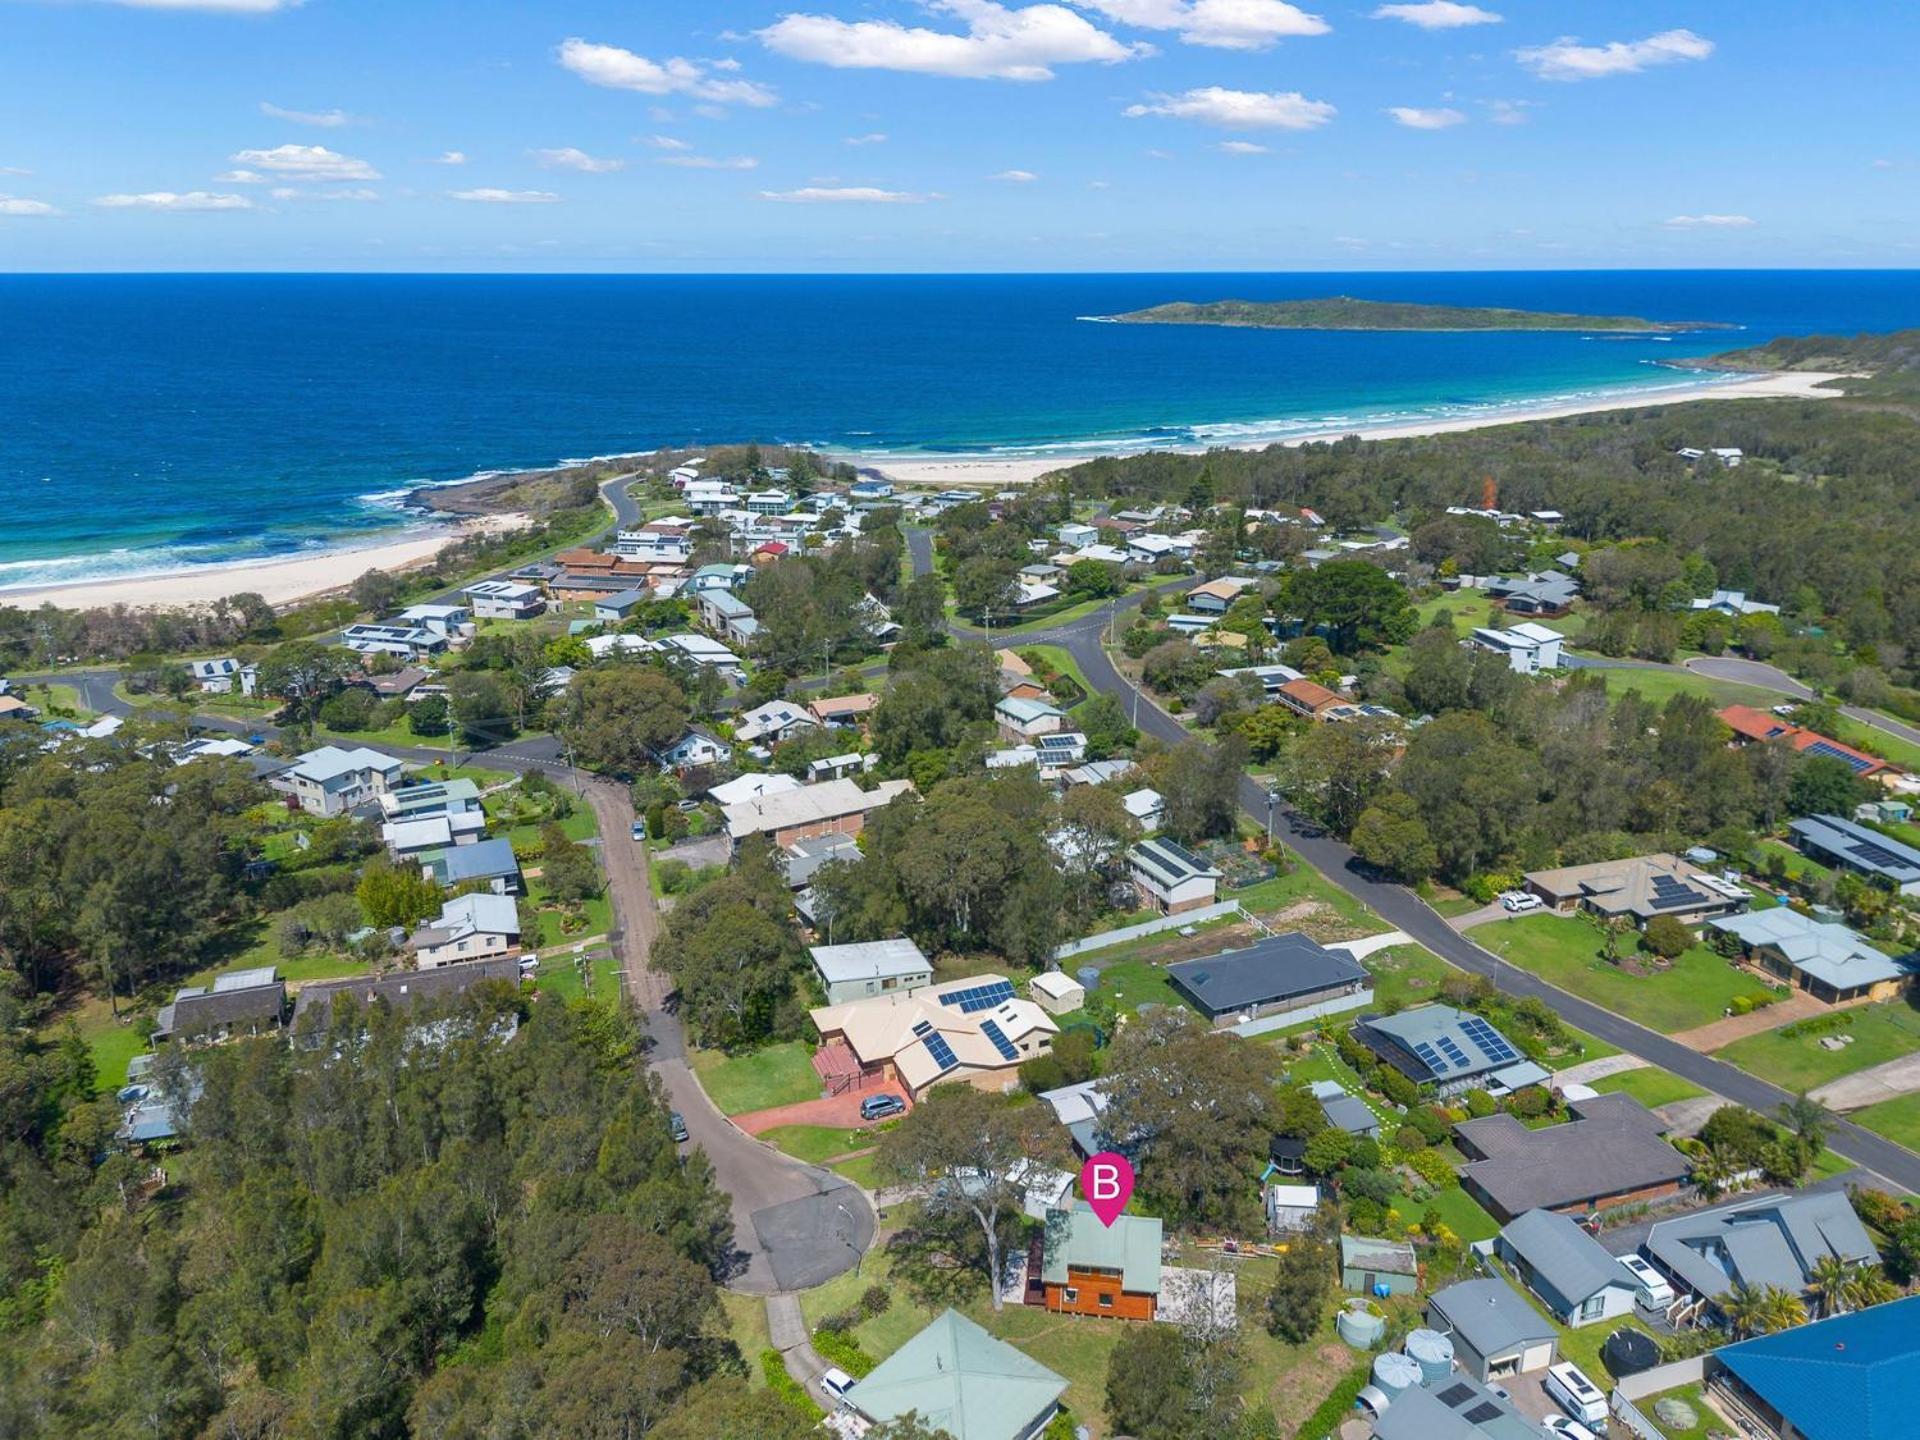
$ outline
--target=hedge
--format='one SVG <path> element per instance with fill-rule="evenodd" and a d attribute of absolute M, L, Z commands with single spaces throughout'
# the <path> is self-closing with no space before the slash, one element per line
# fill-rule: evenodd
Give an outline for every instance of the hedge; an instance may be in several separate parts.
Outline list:
<path fill-rule="evenodd" d="M 776 1350 L 770 1348 L 761 1352 L 761 1368 L 768 1387 L 785 1402 L 810 1421 L 824 1419 L 824 1412 L 801 1385 L 787 1372 L 782 1355 Z"/>
<path fill-rule="evenodd" d="M 812 1340 L 814 1348 L 823 1358 L 845 1370 L 856 1378 L 863 1378 L 873 1370 L 877 1362 L 864 1351 L 853 1337 L 841 1329 L 820 1328 L 813 1333 Z"/>
<path fill-rule="evenodd" d="M 1296 1432 L 1295 1440 L 1324 1440 L 1337 1433 L 1340 1425 L 1353 1409 L 1360 1391 L 1369 1381 L 1372 1361 L 1366 1361 L 1346 1376 Z"/>

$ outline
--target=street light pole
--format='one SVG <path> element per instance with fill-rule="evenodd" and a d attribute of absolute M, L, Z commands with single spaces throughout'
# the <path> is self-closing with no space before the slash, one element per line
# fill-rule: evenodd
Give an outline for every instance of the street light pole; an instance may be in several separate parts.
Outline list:
<path fill-rule="evenodd" d="M 1273 834 L 1275 810 L 1280 799 L 1280 793 L 1276 785 L 1269 788 L 1266 793 L 1267 817 L 1266 832 L 1267 844 L 1270 849 L 1273 842 Z"/>

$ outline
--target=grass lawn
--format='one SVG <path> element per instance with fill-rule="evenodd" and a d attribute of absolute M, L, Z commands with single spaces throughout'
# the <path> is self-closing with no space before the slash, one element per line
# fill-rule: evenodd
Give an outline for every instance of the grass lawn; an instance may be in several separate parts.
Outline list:
<path fill-rule="evenodd" d="M 1146 1005 L 1181 1006 L 1185 1003 L 1172 988 L 1164 968 L 1144 960 L 1124 960 L 1103 969 L 1099 988 L 1121 1011 L 1136 1012 Z"/>
<path fill-rule="evenodd" d="M 1419 629 L 1429 628 L 1440 611 L 1448 611 L 1455 634 L 1463 637 L 1473 628 L 1488 626 L 1494 613 L 1492 600 L 1482 592 L 1461 590 L 1422 603 L 1416 607 Z"/>
<path fill-rule="evenodd" d="M 1636 689 L 1643 698 L 1660 706 L 1677 694 L 1702 695 L 1720 707 L 1735 704 L 1743 704 L 1765 709 L 1782 700 L 1777 692 L 1758 687 L 1718 680 L 1681 670 L 1609 666 L 1600 671 L 1610 698 Z"/>
<path fill-rule="evenodd" d="M 1896 735 L 1860 723 L 1843 716 L 1839 725 L 1835 728 L 1834 737 L 1857 748 L 1874 753 L 1910 769 L 1920 769 L 1920 747 Z"/>
<path fill-rule="evenodd" d="M 58 682 L 50 682 L 26 687 L 26 702 L 45 712 L 49 718 L 75 718 L 89 717 L 94 713 L 83 706 L 78 687 Z"/>
<path fill-rule="evenodd" d="M 71 1016 L 93 1059 L 97 1086 L 103 1092 L 110 1092 L 125 1084 L 128 1062 L 147 1050 L 145 1021 L 129 1022 L 122 1011 L 122 1018 L 116 1019 L 105 1001 L 90 996 Z M 57 1040 L 63 1021 L 49 1027 L 48 1036 Z"/>
<path fill-rule="evenodd" d="M 1530 915 L 1478 925 L 1467 932 L 1470 938 L 1514 964 L 1565 990 L 1663 1033 L 1674 1034 L 1719 1019 L 1735 996 L 1767 993 L 1766 986 L 1705 947 L 1697 944 L 1677 958 L 1668 970 L 1636 976 L 1600 958 L 1601 936 L 1595 927 L 1578 918 L 1553 915 Z M 1627 939 L 1622 940 L 1623 955 L 1630 954 Z"/>
<path fill-rule="evenodd" d="M 1920 1150 L 1920 1095 L 1907 1095 L 1852 1112 L 1846 1118 L 1912 1150 Z"/>
<path fill-rule="evenodd" d="M 766 1382 L 759 1361 L 760 1353 L 771 1346 L 763 1298 L 721 1289 L 719 1294 L 728 1334 L 746 1361 L 748 1389 L 762 1388 Z"/>
<path fill-rule="evenodd" d="M 561 829 L 570 840 L 582 842 L 596 838 L 598 833 L 596 816 L 589 806 L 582 804 L 577 810 L 560 821 Z M 514 826 L 504 833 L 516 849 L 537 847 L 541 840 L 541 834 L 547 821 L 541 820 Z"/>
<path fill-rule="evenodd" d="M 1778 1029 L 1750 1035 L 1714 1053 L 1716 1057 L 1789 1090 L 1813 1089 L 1839 1077 L 1920 1050 L 1920 1014 L 1902 1000 L 1842 1011 L 1853 1023 L 1824 1035 L 1783 1036 Z M 1833 1051 L 1822 1047 L 1821 1039 L 1851 1036 L 1852 1043 Z"/>
<path fill-rule="evenodd" d="M 387 727 L 350 732 L 333 730 L 323 725 L 315 726 L 316 741 L 336 741 L 350 746 L 355 745 L 421 748 L 440 750 L 451 749 L 450 736 L 424 736 L 416 734 L 404 722 Z"/>
<path fill-rule="evenodd" d="M 786 1153 L 811 1164 L 821 1164 L 850 1152 L 865 1149 L 877 1143 L 878 1129 L 836 1127 L 804 1124 L 781 1126 L 762 1132 L 759 1137 L 771 1143 Z"/>
<path fill-rule="evenodd" d="M 1376 1005 L 1405 1007 L 1428 1002 L 1435 998 L 1441 981 L 1455 970 L 1444 961 L 1419 945 L 1397 945 L 1375 952 L 1360 962 L 1373 976 Z"/>
<path fill-rule="evenodd" d="M 838 1174 L 869 1192 L 877 1192 L 881 1185 L 874 1167 L 874 1156 L 866 1155 L 838 1163 L 831 1168 Z"/>
<path fill-rule="evenodd" d="M 1019 651 L 1032 652 L 1053 666 L 1055 670 L 1072 678 L 1086 697 L 1091 698 L 1095 692 L 1081 669 L 1068 650 L 1058 645 L 1018 646 Z"/>
<path fill-rule="evenodd" d="M 537 946 L 541 949 L 582 941 L 609 933 L 613 926 L 612 904 L 604 891 L 581 902 L 579 909 L 585 920 L 585 924 L 570 931 L 563 928 L 564 910 L 546 907 L 549 903 L 543 882 L 536 878 L 528 882 L 529 899 L 540 907 Z"/>
<path fill-rule="evenodd" d="M 764 1047 L 732 1057 L 718 1050 L 691 1050 L 690 1061 L 710 1099 L 725 1113 L 731 1115 L 821 1098 L 822 1084 L 811 1064 L 809 1048 L 803 1042 L 793 1041 Z"/>
<path fill-rule="evenodd" d="M 1711 1435 L 1727 1433 L 1728 1427 L 1708 1405 L 1698 1385 L 1685 1385 L 1633 1402 L 1642 1414 L 1657 1425 L 1667 1440 L 1708 1440 Z M 1659 1421 L 1655 1416 L 1654 1407 L 1658 1401 L 1670 1398 L 1684 1402 L 1692 1409 L 1697 1418 L 1697 1424 L 1685 1430 L 1676 1429 Z"/>
<path fill-rule="evenodd" d="M 1363 904 L 1320 875 L 1316 870 L 1296 858 L 1294 870 L 1234 891 L 1223 892 L 1219 898 L 1237 900 L 1248 912 L 1264 915 L 1290 911 L 1289 921 L 1299 921 L 1296 927 L 1319 939 L 1352 938 L 1378 933 L 1390 927 Z"/>
<path fill-rule="evenodd" d="M 1565 1025 L 1566 1029 L 1578 1043 L 1578 1048 L 1561 1055 L 1549 1055 L 1540 1057 L 1538 1062 L 1548 1069 L 1558 1071 L 1579 1063 L 1621 1053 L 1619 1048 L 1571 1025 Z"/>
<path fill-rule="evenodd" d="M 1638 1100 L 1649 1108 L 1707 1094 L 1705 1090 L 1663 1069 L 1648 1067 L 1604 1077 L 1591 1083 L 1592 1088 L 1602 1093 L 1624 1093 Z"/>
<path fill-rule="evenodd" d="M 1790 879 L 1797 879 L 1804 875 L 1819 877 L 1831 876 L 1833 872 L 1828 868 L 1806 857 L 1785 843 L 1772 840 L 1761 840 L 1755 848 L 1760 855 L 1779 855 L 1785 860 L 1787 867 L 1786 873 Z"/>
<path fill-rule="evenodd" d="M 607 988 L 615 984 L 613 959 L 604 952 L 591 952 L 585 957 L 577 957 L 571 954 L 545 957 L 535 975 L 535 985 L 539 993 L 568 1001 L 581 998 L 591 993 L 607 993 Z"/>
<path fill-rule="evenodd" d="M 1500 1231 L 1500 1224 L 1456 1182 L 1434 1192 L 1432 1198 L 1423 1204 L 1404 1200 L 1398 1203 L 1406 1212 L 1423 1211 L 1429 1204 L 1438 1211 L 1444 1224 L 1465 1242 L 1493 1239 Z M 1408 1215 L 1410 1223 L 1418 1219 L 1418 1213 Z"/>
<path fill-rule="evenodd" d="M 1468 895 L 1456 894 L 1428 901 L 1429 906 L 1437 913 L 1446 918 L 1453 918 L 1470 913 L 1483 907 L 1481 902 Z"/>

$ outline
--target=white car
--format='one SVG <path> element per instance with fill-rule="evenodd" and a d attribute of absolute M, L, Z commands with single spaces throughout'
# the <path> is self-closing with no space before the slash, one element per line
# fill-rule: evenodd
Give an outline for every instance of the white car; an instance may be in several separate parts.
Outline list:
<path fill-rule="evenodd" d="M 1671 1286 L 1655 1267 L 1638 1255 L 1620 1256 L 1620 1263 L 1633 1274 L 1640 1283 L 1642 1301 L 1648 1308 L 1663 1309 L 1673 1301 L 1674 1293 Z"/>
<path fill-rule="evenodd" d="M 1581 1423 L 1566 1416 L 1551 1416 L 1543 1422 L 1545 1429 L 1559 1440 L 1599 1440 L 1594 1432 Z"/>
<path fill-rule="evenodd" d="M 835 1401 L 843 1400 L 855 1384 L 854 1378 L 847 1372 L 837 1367 L 830 1367 L 820 1375 L 819 1383 L 822 1390 Z"/>
<path fill-rule="evenodd" d="M 1511 913 L 1524 913 L 1542 908 L 1543 903 L 1538 896 L 1524 892 L 1515 892 L 1503 897 L 1501 902 L 1505 910 Z"/>

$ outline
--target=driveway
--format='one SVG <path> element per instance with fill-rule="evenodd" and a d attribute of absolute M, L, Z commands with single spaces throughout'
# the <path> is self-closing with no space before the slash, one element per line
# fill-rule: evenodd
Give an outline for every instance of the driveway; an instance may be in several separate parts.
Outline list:
<path fill-rule="evenodd" d="M 1920 1054 L 1902 1056 L 1840 1078 L 1810 1092 L 1811 1097 L 1834 1111 L 1848 1111 L 1920 1091 Z"/>
<path fill-rule="evenodd" d="M 1583 1062 L 1557 1072 L 1554 1078 L 1557 1087 L 1575 1084 L 1590 1085 L 1596 1080 L 1646 1067 L 1648 1063 L 1639 1057 L 1623 1053 Z"/>
<path fill-rule="evenodd" d="M 1798 1020 L 1825 1013 L 1830 1008 L 1803 992 L 1797 991 L 1785 999 L 1745 1015 L 1726 1016 L 1708 1024 L 1673 1034 L 1672 1041 L 1703 1053 L 1709 1053 L 1751 1035 L 1769 1031 Z"/>
<path fill-rule="evenodd" d="M 761 1295 L 813 1287 L 855 1265 L 875 1238 L 875 1216 L 861 1189 L 828 1170 L 802 1164 L 738 1129 L 709 1100 L 688 1063 L 684 1031 L 673 1005 L 670 980 L 647 963 L 658 923 L 648 880 L 645 849 L 628 839 L 634 814 L 627 786 L 594 779 L 585 788 L 603 833 L 610 895 L 617 920 L 615 934 L 629 992 L 648 1033 L 647 1063 L 688 1128 L 692 1144 L 707 1153 L 717 1186 L 730 1197 L 735 1231 L 736 1264 L 727 1284 L 737 1291 Z"/>
<path fill-rule="evenodd" d="M 847 1129 L 860 1128 L 866 1125 L 859 1111 L 864 1100 L 878 1093 L 900 1094 L 898 1090 L 886 1091 L 867 1090 L 739 1114 L 732 1117 L 733 1124 L 750 1135 L 759 1135 L 780 1126 L 803 1124 Z M 859 1148 L 857 1143 L 848 1148 Z"/>

